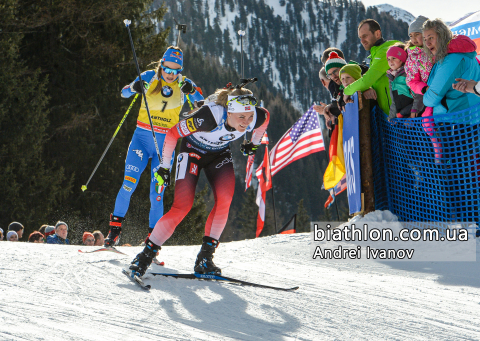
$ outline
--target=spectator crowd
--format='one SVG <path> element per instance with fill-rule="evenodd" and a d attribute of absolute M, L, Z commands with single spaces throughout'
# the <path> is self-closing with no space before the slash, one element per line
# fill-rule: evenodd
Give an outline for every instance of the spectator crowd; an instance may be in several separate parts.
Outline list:
<path fill-rule="evenodd" d="M 42 225 L 39 230 L 31 233 L 28 237 L 28 242 L 33 243 L 60 244 L 67 245 L 71 244 L 68 238 L 68 224 L 62 221 L 58 221 L 54 226 L 50 225 Z M 24 226 L 18 222 L 13 222 L 9 224 L 6 232 L 0 227 L 0 241 L 22 241 L 24 230 Z M 104 236 L 102 232 L 98 230 L 91 232 L 84 232 L 82 240 L 83 240 L 83 245 L 88 246 L 104 246 Z"/>
<path fill-rule="evenodd" d="M 336 119 L 342 112 L 346 103 L 352 102 L 351 95 L 360 90 L 365 98 L 374 101 L 388 117 L 389 120 L 396 118 L 412 118 L 421 117 L 425 131 L 431 136 L 435 128 L 435 116 L 460 111 L 474 106 L 480 103 L 480 65 L 476 55 L 477 46 L 469 37 L 462 35 L 454 35 L 445 23 L 439 19 L 432 20 L 420 15 L 408 27 L 408 41 L 404 43 L 393 40 L 387 41 L 383 39 L 381 27 L 374 19 L 363 20 L 358 26 L 358 36 L 362 45 L 370 54 L 366 63 L 347 61 L 341 49 L 330 47 L 324 51 L 321 60 L 324 65 L 319 73 L 321 82 L 331 95 L 331 103 L 321 103 L 313 108 L 324 116 L 328 129 L 333 129 Z M 443 155 L 440 141 L 432 139 L 438 163 Z"/>

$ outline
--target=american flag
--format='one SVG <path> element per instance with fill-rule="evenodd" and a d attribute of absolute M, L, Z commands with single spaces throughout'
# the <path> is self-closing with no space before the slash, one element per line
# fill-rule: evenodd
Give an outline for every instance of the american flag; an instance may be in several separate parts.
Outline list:
<path fill-rule="evenodd" d="M 325 147 L 322 132 L 320 126 L 318 115 L 313 109 L 313 105 L 284 135 L 272 150 L 270 153 L 271 167 L 271 174 L 272 176 L 291 163 L 301 158 L 316 152 L 325 150 Z M 262 173 L 262 164 L 257 169 L 256 174 L 258 178 Z"/>

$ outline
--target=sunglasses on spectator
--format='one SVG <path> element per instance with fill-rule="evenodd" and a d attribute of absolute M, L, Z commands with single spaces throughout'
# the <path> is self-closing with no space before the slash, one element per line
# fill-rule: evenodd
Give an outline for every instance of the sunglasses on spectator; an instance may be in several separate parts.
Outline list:
<path fill-rule="evenodd" d="M 88 239 L 88 238 L 84 241 L 89 242 L 95 242 L 95 239 Z"/>
<path fill-rule="evenodd" d="M 255 106 L 257 104 L 257 100 L 254 96 L 250 95 L 241 95 L 228 101 L 227 104 L 231 102 L 236 102 L 244 106 L 247 105 L 251 105 Z"/>
<path fill-rule="evenodd" d="M 335 75 L 338 75 L 340 69 L 339 68 L 335 68 L 337 69 L 331 73 L 327 73 L 327 78 L 329 79 L 333 79 L 331 78 Z"/>
<path fill-rule="evenodd" d="M 178 69 L 174 69 L 163 66 L 163 64 L 161 64 L 161 67 L 164 72 L 168 74 L 171 74 L 176 75 L 180 73 L 183 69 L 183 68 Z"/>

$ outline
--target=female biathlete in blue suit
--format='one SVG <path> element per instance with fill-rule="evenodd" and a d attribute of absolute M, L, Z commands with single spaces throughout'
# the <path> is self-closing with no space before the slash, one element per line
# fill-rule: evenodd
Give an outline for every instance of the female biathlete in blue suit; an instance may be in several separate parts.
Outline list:
<path fill-rule="evenodd" d="M 195 101 L 203 100 L 200 89 L 191 81 L 179 73 L 183 70 L 183 52 L 177 47 L 170 46 L 165 52 L 156 70 L 145 71 L 141 76 L 145 88 L 148 105 L 159 149 L 161 152 L 166 134 L 170 128 L 179 122 L 180 113 L 191 110 Z M 116 199 L 114 211 L 110 216 L 110 230 L 105 241 L 105 246 L 113 246 L 118 244 L 121 231 L 121 226 L 129 206 L 131 196 L 137 187 L 141 174 L 148 164 L 148 160 L 152 158 L 151 167 L 151 178 L 150 195 L 151 207 L 149 217 L 149 227 L 152 231 L 156 223 L 163 215 L 163 198 L 164 186 L 158 186 L 154 174 L 159 168 L 159 161 L 157 156 L 148 116 L 143 98 L 137 121 L 137 126 L 129 146 L 125 167 L 124 180 Z M 122 97 L 128 98 L 136 93 L 141 93 L 140 82 L 138 76 L 133 82 L 122 89 Z"/>

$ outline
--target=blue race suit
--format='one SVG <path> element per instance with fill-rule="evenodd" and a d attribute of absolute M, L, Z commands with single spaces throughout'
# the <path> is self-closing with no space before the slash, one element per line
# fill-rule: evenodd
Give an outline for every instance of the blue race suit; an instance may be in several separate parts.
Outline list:
<path fill-rule="evenodd" d="M 152 159 L 151 168 L 150 200 L 151 204 L 149 219 L 149 227 L 153 228 L 158 220 L 163 216 L 163 206 L 164 186 L 158 187 L 154 174 L 159 169 L 159 162 L 143 98 L 137 121 L 137 126 L 129 146 L 125 166 L 123 183 L 116 199 L 113 215 L 120 217 L 124 217 L 129 207 L 130 199 L 138 184 L 140 176 L 145 169 L 150 158 Z M 142 73 L 142 80 L 150 84 L 146 94 L 147 99 L 157 141 L 159 150 L 161 156 L 165 135 L 171 127 L 179 121 L 180 113 L 192 109 L 191 104 L 204 98 L 199 91 L 188 95 L 182 94 L 177 82 L 180 77 L 185 81 L 192 82 L 181 75 L 172 83 L 166 83 L 162 77 L 159 78 L 153 69 Z M 122 89 L 122 97 L 127 98 L 136 93 L 131 88 L 138 78 L 133 82 Z M 156 92 L 157 85 L 161 87 L 160 91 Z M 185 108 L 181 108 L 185 103 Z"/>

